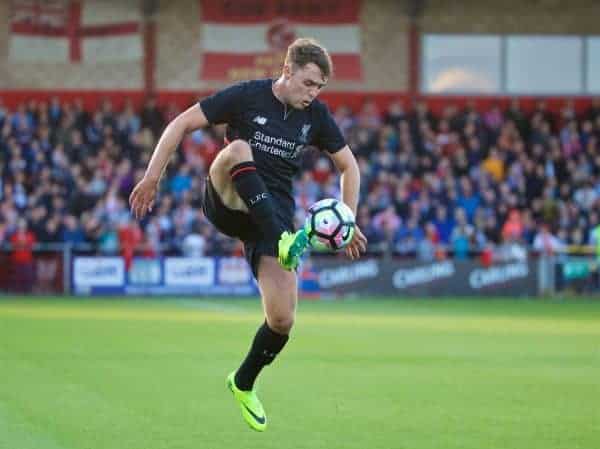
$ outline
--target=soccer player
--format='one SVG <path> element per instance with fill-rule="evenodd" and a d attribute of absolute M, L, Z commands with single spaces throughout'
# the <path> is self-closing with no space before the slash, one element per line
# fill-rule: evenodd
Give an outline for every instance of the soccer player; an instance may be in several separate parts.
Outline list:
<path fill-rule="evenodd" d="M 341 173 L 341 198 L 356 215 L 360 181 L 358 164 L 326 106 L 316 99 L 332 73 L 331 59 L 325 48 L 312 39 L 298 39 L 289 46 L 281 75 L 277 80 L 263 79 L 238 83 L 202 100 L 179 115 L 168 125 L 158 142 L 143 178 L 136 186 L 130 196 L 130 205 L 135 216 L 140 219 L 152 208 L 159 181 L 170 157 L 186 133 L 213 124 L 227 123 L 227 143 L 210 166 L 206 182 L 203 208 L 206 216 L 220 232 L 239 239 L 244 243 L 245 255 L 258 282 L 266 320 L 257 331 L 247 355 L 239 368 L 228 376 L 227 385 L 240 405 L 243 417 L 254 430 L 266 430 L 267 420 L 263 407 L 254 390 L 254 383 L 262 368 L 271 363 L 287 342 L 294 320 L 297 301 L 297 279 L 295 270 L 309 241 L 303 229 L 293 233 L 294 200 L 292 196 L 292 179 L 300 167 L 300 155 L 305 147 L 312 145 L 326 152 Z M 357 259 L 366 249 L 366 238 L 357 227 L 353 239 L 345 250 L 350 259 Z"/>

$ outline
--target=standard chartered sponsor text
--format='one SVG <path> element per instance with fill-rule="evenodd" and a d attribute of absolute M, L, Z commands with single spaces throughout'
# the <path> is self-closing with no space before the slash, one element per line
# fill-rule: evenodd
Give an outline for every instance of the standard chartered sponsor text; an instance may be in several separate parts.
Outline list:
<path fill-rule="evenodd" d="M 267 135 L 257 130 L 249 141 L 249 143 L 252 147 L 264 152 L 279 156 L 286 159 L 295 158 L 297 155 L 299 147 L 296 146 L 296 142 L 285 139 L 281 137 L 275 137 Z"/>

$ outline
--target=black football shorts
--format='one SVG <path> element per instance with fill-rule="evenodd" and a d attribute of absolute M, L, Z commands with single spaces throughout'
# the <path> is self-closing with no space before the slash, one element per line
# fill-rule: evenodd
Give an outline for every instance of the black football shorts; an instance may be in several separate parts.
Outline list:
<path fill-rule="evenodd" d="M 203 211 L 208 220 L 222 233 L 230 237 L 240 239 L 244 244 L 244 251 L 246 259 L 249 264 L 256 279 L 258 279 L 258 268 L 261 255 L 277 257 L 277 248 L 279 236 L 263 236 L 258 227 L 252 220 L 249 214 L 238 210 L 231 209 L 224 205 L 219 195 L 212 184 L 208 176 L 206 181 L 203 205 Z M 290 226 L 282 226 L 286 228 Z"/>

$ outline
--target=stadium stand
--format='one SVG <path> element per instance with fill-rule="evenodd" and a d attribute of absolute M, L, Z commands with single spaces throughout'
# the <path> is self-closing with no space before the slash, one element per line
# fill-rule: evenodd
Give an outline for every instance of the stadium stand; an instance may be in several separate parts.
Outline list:
<path fill-rule="evenodd" d="M 495 103 L 480 109 L 469 103 L 461 109 L 448 101 L 439 114 L 433 114 L 424 100 L 408 107 L 400 100 L 390 102 L 385 109 L 368 100 L 357 111 L 340 104 L 334 115 L 359 161 L 363 178 L 358 222 L 369 238 L 371 253 L 391 252 L 399 256 L 417 256 L 424 261 L 442 258 L 451 253 L 458 258 L 484 254 L 498 259 L 524 245 L 532 245 L 539 233 L 537 247 L 588 244 L 592 230 L 600 223 L 597 211 L 600 204 L 600 158 L 597 154 L 600 135 L 600 101 L 596 98 L 586 112 L 577 115 L 572 101 L 567 100 L 558 114 L 550 111 L 542 99 L 527 114 L 514 99 L 506 109 Z M 94 110 L 85 110 L 82 101 L 62 102 L 55 97 L 49 101 L 30 100 L 10 109 L 0 103 L 0 243 L 14 243 L 19 231 L 27 229 L 34 242 L 61 242 L 102 254 L 121 252 L 128 260 L 135 254 L 238 254 L 240 246 L 216 233 L 201 214 L 203 176 L 222 143 L 222 129 L 199 131 L 187 136 L 163 181 L 160 197 L 153 215 L 137 225 L 128 213 L 127 196 L 141 175 L 161 129 L 179 110 L 174 104 L 160 109 L 151 98 L 137 111 L 130 101 L 117 111 L 107 99 Z M 338 182 L 328 158 L 314 150 L 308 153 L 295 186 L 299 210 L 298 223 L 302 223 L 302 210 L 321 197 L 338 196 Z"/>

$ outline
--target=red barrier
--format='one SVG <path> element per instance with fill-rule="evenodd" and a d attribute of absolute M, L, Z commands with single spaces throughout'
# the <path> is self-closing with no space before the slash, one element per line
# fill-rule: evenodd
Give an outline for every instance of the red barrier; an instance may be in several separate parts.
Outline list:
<path fill-rule="evenodd" d="M 12 260 L 11 253 L 3 250 L 0 254 L 0 266 L 5 267 L 5 269 L 0 270 L 0 293 L 5 294 L 9 293 L 28 294 L 64 294 L 64 278 L 63 256 L 62 252 L 52 251 L 35 251 L 33 255 L 33 264 L 27 265 L 21 265 L 17 264 Z"/>
<path fill-rule="evenodd" d="M 81 99 L 86 109 L 96 109 L 103 99 L 110 99 L 117 111 L 122 107 L 125 100 L 131 100 L 136 107 L 140 107 L 144 99 L 144 92 L 140 90 L 115 90 L 99 91 L 77 90 L 55 90 L 51 91 L 37 90 L 0 90 L 0 99 L 11 111 L 18 105 L 33 99 L 40 101 L 47 101 L 53 97 L 57 97 L 63 102 L 72 102 L 77 99 Z M 401 91 L 373 92 L 345 92 L 325 91 L 320 97 L 333 109 L 343 104 L 348 106 L 355 111 L 359 110 L 365 102 L 372 101 L 383 109 L 393 100 L 398 99 L 403 102 L 407 110 L 412 109 L 412 100 L 409 94 Z M 418 98 L 425 100 L 433 113 L 438 114 L 447 106 L 452 105 L 462 108 L 470 102 L 479 110 L 485 110 L 498 103 L 501 107 L 507 107 L 513 96 L 471 96 L 439 95 L 423 95 Z M 522 109 L 526 113 L 532 111 L 540 100 L 545 100 L 548 110 L 558 114 L 567 101 L 573 100 L 577 113 L 582 113 L 590 106 L 592 96 L 555 96 L 551 97 L 519 96 Z M 211 91 L 175 91 L 161 90 L 156 93 L 159 105 L 164 106 L 171 103 L 175 104 L 181 109 L 185 109 L 201 98 L 211 93 Z"/>

